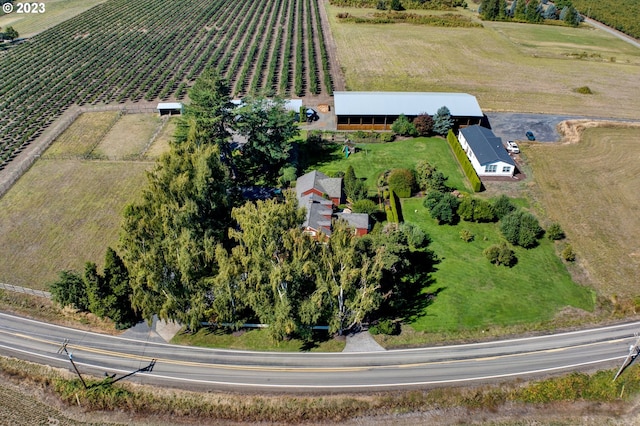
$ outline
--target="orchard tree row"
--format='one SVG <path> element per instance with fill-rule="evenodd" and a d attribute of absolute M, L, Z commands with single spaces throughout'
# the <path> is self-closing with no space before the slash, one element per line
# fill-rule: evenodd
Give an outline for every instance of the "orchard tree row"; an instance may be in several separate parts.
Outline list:
<path fill-rule="evenodd" d="M 640 17 L 640 2 L 633 0 L 601 0 L 597 1 L 587 0 L 571 0 L 578 9 L 588 17 L 592 18 L 640 40 L 640 20 L 637 18 Z"/>
<path fill-rule="evenodd" d="M 113 0 L 101 4 L 32 38 L 27 42 L 3 52 L 0 57 L 4 81 L 0 88 L 0 164 L 5 164 L 72 105 L 112 103 L 181 99 L 201 72 L 207 67 L 217 69 L 231 84 L 234 96 L 259 95 L 303 96 L 331 91 L 329 64 L 316 0 L 232 0 L 139 1 Z M 299 64 L 294 72 L 289 67 L 289 61 Z"/>

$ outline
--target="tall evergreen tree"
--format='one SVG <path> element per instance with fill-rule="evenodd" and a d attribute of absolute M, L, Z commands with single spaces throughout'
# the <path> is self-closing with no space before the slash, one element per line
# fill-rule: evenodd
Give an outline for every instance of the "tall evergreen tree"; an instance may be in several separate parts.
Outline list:
<path fill-rule="evenodd" d="M 246 137 L 247 142 L 241 147 L 241 155 L 234 158 L 238 165 L 237 169 L 245 182 L 264 183 L 272 183 L 276 181 L 279 171 L 286 163 L 289 158 L 292 139 L 299 134 L 299 129 L 292 114 L 286 111 L 283 99 L 245 98 L 243 106 L 236 110 L 237 118 L 234 125 L 238 132 Z"/>
<path fill-rule="evenodd" d="M 454 121 L 451 116 L 450 110 L 445 106 L 441 106 L 437 111 L 433 118 L 434 123 L 433 126 L 433 132 L 444 137 L 448 132 L 454 125 Z"/>
<path fill-rule="evenodd" d="M 214 252 L 216 244 L 223 239 L 229 220 L 228 182 L 226 169 L 221 165 L 218 147 L 211 145 L 197 145 L 193 140 L 187 140 L 161 157 L 153 171 L 148 174 L 149 186 L 144 190 L 141 201 L 129 205 L 125 210 L 121 238 L 123 258 L 132 278 L 131 284 L 133 291 L 132 300 L 134 308 L 149 321 L 154 313 L 164 319 L 177 320 L 195 327 L 201 319 L 204 307 L 203 300 L 207 291 L 205 280 L 215 272 Z"/>

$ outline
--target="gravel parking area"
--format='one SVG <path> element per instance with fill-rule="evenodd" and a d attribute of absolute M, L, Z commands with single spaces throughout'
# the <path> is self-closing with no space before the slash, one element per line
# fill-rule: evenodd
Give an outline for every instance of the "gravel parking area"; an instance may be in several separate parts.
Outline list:
<path fill-rule="evenodd" d="M 489 123 L 494 134 L 502 139 L 506 143 L 507 140 L 526 140 L 525 131 L 532 131 L 538 142 L 559 142 L 560 136 L 556 129 L 558 123 L 570 119 L 583 119 L 588 117 L 572 116 L 566 116 L 539 114 L 509 113 L 486 113 Z"/>

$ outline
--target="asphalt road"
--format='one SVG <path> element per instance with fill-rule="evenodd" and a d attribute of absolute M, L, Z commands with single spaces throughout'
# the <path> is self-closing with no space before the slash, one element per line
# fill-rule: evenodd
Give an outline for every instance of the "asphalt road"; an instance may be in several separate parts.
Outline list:
<path fill-rule="evenodd" d="M 69 338 L 68 349 L 81 372 L 102 376 L 106 373 L 121 375 L 148 365 L 153 358 L 157 360 L 152 372 L 140 373 L 129 379 L 134 382 L 204 390 L 239 390 L 283 392 L 314 392 L 369 391 L 386 389 L 434 387 L 439 385 L 468 384 L 523 377 L 540 376 L 568 371 L 616 367 L 622 364 L 636 338 L 632 336 L 640 326 L 639 322 L 566 333 L 472 344 L 366 353 L 276 353 L 221 350 L 155 343 L 114 337 L 47 324 L 0 313 L 0 354 L 59 367 L 71 368 L 67 355 L 57 353 L 62 342 Z"/>

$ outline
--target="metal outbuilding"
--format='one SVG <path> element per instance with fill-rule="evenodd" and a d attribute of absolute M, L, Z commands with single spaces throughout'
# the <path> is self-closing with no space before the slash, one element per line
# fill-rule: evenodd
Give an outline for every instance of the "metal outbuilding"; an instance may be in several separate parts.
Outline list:
<path fill-rule="evenodd" d="M 393 122 L 403 113 L 410 119 L 418 115 L 425 113 L 433 116 L 440 107 L 447 106 L 457 126 L 465 126 L 481 123 L 484 115 L 475 96 L 464 93 L 430 92 L 358 92 L 336 91 L 334 97 L 335 113 L 337 117 L 337 130 L 389 130 Z"/>
<path fill-rule="evenodd" d="M 167 102 L 165 103 L 158 103 L 157 108 L 160 115 L 178 115 L 182 114 L 183 108 L 183 104 L 179 102 Z"/>

